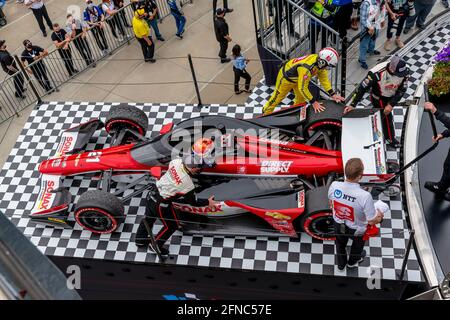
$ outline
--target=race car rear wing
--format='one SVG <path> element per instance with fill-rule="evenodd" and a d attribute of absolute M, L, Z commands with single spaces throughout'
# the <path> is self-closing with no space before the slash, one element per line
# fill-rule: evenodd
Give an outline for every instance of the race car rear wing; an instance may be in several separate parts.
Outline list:
<path fill-rule="evenodd" d="M 388 172 L 386 157 L 386 145 L 382 130 L 381 117 L 380 111 L 376 109 L 355 109 L 343 117 L 342 132 L 342 153 L 343 163 L 345 163 L 351 158 L 359 158 L 363 161 L 364 167 L 364 174 L 363 181 L 384 181 L 394 176 Z"/>
<path fill-rule="evenodd" d="M 38 223 L 67 228 L 72 228 L 74 224 L 73 220 L 68 222 L 69 208 L 72 198 L 68 190 L 63 187 L 62 176 L 43 174 L 40 178 L 40 190 L 34 207 L 30 215 L 31 220 Z M 51 165 L 65 167 L 66 155 L 81 151 L 85 148 L 95 131 L 103 127 L 103 123 L 98 119 L 94 119 L 89 121 L 68 129 L 63 132 L 61 138 L 54 154 L 50 159 L 55 159 Z"/>

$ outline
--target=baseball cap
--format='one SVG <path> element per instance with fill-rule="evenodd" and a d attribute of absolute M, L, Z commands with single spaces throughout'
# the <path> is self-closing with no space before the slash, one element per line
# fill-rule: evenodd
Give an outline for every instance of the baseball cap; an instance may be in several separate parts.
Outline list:
<path fill-rule="evenodd" d="M 216 10 L 216 14 L 219 15 L 223 15 L 221 14 L 225 13 L 225 10 L 223 8 L 219 8 Z"/>
<path fill-rule="evenodd" d="M 398 56 L 394 55 L 391 59 L 388 70 L 396 76 L 400 77 L 404 77 L 408 75 L 409 73 L 409 69 L 406 62 Z"/>

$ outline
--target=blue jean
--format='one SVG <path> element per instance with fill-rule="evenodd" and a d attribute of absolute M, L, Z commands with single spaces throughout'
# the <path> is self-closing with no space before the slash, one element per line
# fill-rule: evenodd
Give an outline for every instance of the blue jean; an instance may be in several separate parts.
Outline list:
<path fill-rule="evenodd" d="M 177 30 L 177 34 L 180 35 L 184 29 L 184 27 L 186 23 L 186 18 L 182 15 L 180 15 L 172 13 L 175 19 Z"/>
<path fill-rule="evenodd" d="M 405 29 L 409 29 L 413 28 L 415 22 L 417 19 L 416 25 L 419 26 L 423 26 L 425 25 L 425 21 L 427 17 L 431 11 L 433 7 L 434 3 L 430 5 L 431 4 L 423 4 L 419 2 L 416 0 L 414 4 L 415 6 L 415 15 L 407 18 L 406 22 Z"/>
<path fill-rule="evenodd" d="M 373 37 L 366 33 L 362 39 L 360 41 L 360 46 L 359 61 L 362 62 L 366 62 L 367 53 L 373 53 L 375 49 L 376 37 L 377 39 L 378 34 L 378 30 L 376 30 L 374 35 Z"/>
<path fill-rule="evenodd" d="M 161 38 L 162 36 L 159 30 L 158 24 L 158 20 L 155 18 L 151 20 L 147 20 L 149 26 L 152 27 L 155 33 L 156 38 Z"/>

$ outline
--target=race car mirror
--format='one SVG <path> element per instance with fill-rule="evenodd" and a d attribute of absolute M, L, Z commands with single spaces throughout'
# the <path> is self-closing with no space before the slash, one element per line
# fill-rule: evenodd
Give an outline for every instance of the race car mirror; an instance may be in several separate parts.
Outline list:
<path fill-rule="evenodd" d="M 159 180 L 160 179 L 162 175 L 162 171 L 161 167 L 154 167 L 150 169 L 150 172 L 153 177 L 157 180 Z"/>
<path fill-rule="evenodd" d="M 163 126 L 161 130 L 160 129 L 160 134 L 162 135 L 167 133 L 171 131 L 173 127 L 173 122 L 171 122 Z"/>

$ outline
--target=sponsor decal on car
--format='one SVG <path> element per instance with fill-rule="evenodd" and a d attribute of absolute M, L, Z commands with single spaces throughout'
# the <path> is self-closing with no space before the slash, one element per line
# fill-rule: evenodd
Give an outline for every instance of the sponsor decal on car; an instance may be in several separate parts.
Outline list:
<path fill-rule="evenodd" d="M 298 197 L 298 208 L 304 208 L 305 204 L 305 190 L 304 192 L 303 190 L 299 192 Z"/>
<path fill-rule="evenodd" d="M 54 195 L 53 193 L 52 193 L 55 187 L 55 181 L 49 180 L 45 180 L 42 184 L 43 187 L 41 193 L 38 198 L 39 200 L 37 208 L 39 210 L 45 210 L 49 209 L 51 204 L 52 204 L 52 199 Z"/>
<path fill-rule="evenodd" d="M 261 162 L 261 171 L 260 169 L 261 174 L 271 174 L 284 173 L 288 173 L 289 171 L 290 166 L 292 165 L 293 161 L 268 161 L 266 160 Z"/>
<path fill-rule="evenodd" d="M 66 155 L 66 153 L 72 150 L 73 145 L 75 142 L 75 138 L 71 135 L 63 135 L 60 144 L 58 145 L 55 157 L 61 157 L 65 155 Z"/>
<path fill-rule="evenodd" d="M 284 215 L 278 212 L 266 212 L 265 215 L 269 217 L 271 217 L 277 220 L 290 220 L 291 218 L 290 216 Z"/>
<path fill-rule="evenodd" d="M 378 115 L 377 113 L 372 116 L 372 120 L 373 136 L 373 142 L 374 142 L 378 141 L 381 137 L 382 134 L 378 126 Z"/>
<path fill-rule="evenodd" d="M 239 166 L 237 172 L 239 174 L 246 174 L 247 171 L 246 166 Z"/>
<path fill-rule="evenodd" d="M 300 122 L 304 121 L 306 119 L 307 115 L 307 111 L 308 105 L 306 105 L 300 109 Z"/>
<path fill-rule="evenodd" d="M 67 224 L 66 221 L 59 219 L 50 217 L 46 218 L 50 221 L 63 224 Z"/>
<path fill-rule="evenodd" d="M 286 141 L 285 141 L 274 139 L 260 138 L 259 141 L 260 143 L 277 144 L 282 145 L 286 145 L 290 142 Z"/>
<path fill-rule="evenodd" d="M 216 204 L 213 208 L 207 207 L 195 207 L 187 204 L 183 204 L 173 203 L 173 207 L 178 210 L 185 212 L 193 213 L 198 214 L 219 214 L 223 213 L 223 209 L 221 204 Z"/>
<path fill-rule="evenodd" d="M 382 162 L 381 147 L 377 147 L 374 151 L 375 160 L 376 166 L 376 170 L 377 174 L 384 174 L 386 171 L 386 169 Z"/>

